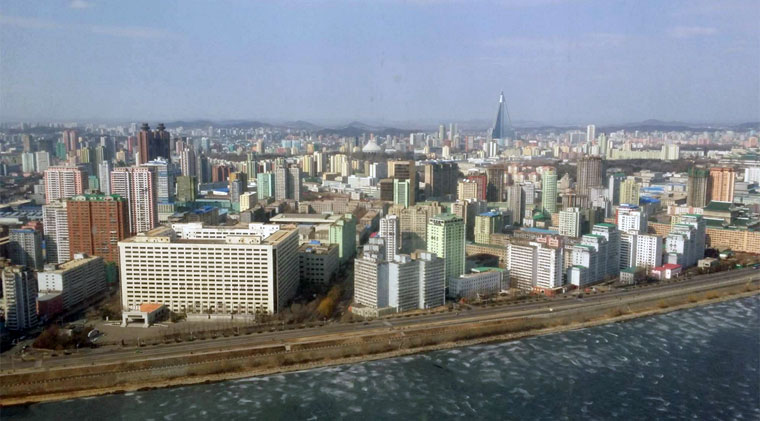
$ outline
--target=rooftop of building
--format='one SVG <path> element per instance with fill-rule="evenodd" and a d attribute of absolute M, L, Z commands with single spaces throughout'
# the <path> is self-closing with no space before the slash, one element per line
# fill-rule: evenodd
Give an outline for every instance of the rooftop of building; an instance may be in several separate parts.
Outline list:
<path fill-rule="evenodd" d="M 732 202 L 712 201 L 704 208 L 705 211 L 724 212 L 730 211 L 733 206 Z"/>
<path fill-rule="evenodd" d="M 341 214 L 311 214 L 289 213 L 282 213 L 270 218 L 270 222 L 275 223 L 291 222 L 298 223 L 332 223 L 339 220 L 344 216 Z"/>
<path fill-rule="evenodd" d="M 446 222 L 451 221 L 462 221 L 462 218 L 455 214 L 449 213 L 442 213 L 429 218 L 432 220 L 434 219 Z"/>
<path fill-rule="evenodd" d="M 616 228 L 618 227 L 614 224 L 608 223 L 598 223 L 593 226 L 599 226 L 607 228 Z"/>
<path fill-rule="evenodd" d="M 558 235 L 558 231 L 533 227 L 525 227 L 520 229 L 520 232 L 521 231 L 538 234 L 554 235 Z"/>
<path fill-rule="evenodd" d="M 102 257 L 96 256 L 90 256 L 77 254 L 74 259 L 68 261 L 64 263 L 60 264 L 54 266 L 55 269 L 47 270 L 43 271 L 46 273 L 62 273 L 87 264 L 94 261 L 98 260 L 102 261 Z"/>
<path fill-rule="evenodd" d="M 83 194 L 81 195 L 76 195 L 68 199 L 70 201 L 115 201 L 124 202 L 127 200 L 119 195 L 113 194 L 109 195 L 103 194 Z"/>
<path fill-rule="evenodd" d="M 471 272 L 475 273 L 494 272 L 504 272 L 507 270 L 502 268 L 496 267 L 476 267 L 471 270 Z"/>
<path fill-rule="evenodd" d="M 147 313 L 151 313 L 162 308 L 164 305 L 160 303 L 144 303 L 140 305 L 140 311 L 143 312 Z"/>
<path fill-rule="evenodd" d="M 497 217 L 502 215 L 499 212 L 495 211 L 487 211 L 489 212 L 484 212 L 479 214 L 479 216 L 493 217 Z"/>
<path fill-rule="evenodd" d="M 668 263 L 658 267 L 653 268 L 653 270 L 657 271 L 678 269 L 682 267 L 681 265 L 677 264 Z"/>
<path fill-rule="evenodd" d="M 298 250 L 301 253 L 305 253 L 321 255 L 328 254 L 333 251 L 338 249 L 339 245 L 331 243 L 324 244 L 316 240 L 313 240 L 308 243 L 301 245 Z"/>
<path fill-rule="evenodd" d="M 61 296 L 62 292 L 45 292 L 47 293 L 42 293 L 37 297 L 37 301 L 39 302 L 43 302 L 52 300 L 56 299 Z"/>
<path fill-rule="evenodd" d="M 119 243 L 163 243 L 186 244 L 244 244 L 267 245 L 276 245 L 292 233 L 297 232 L 297 228 L 283 227 L 263 238 L 258 235 L 251 235 L 244 233 L 231 232 L 227 238 L 223 239 L 179 239 L 171 228 L 162 226 L 126 239 L 120 241 Z M 203 229 L 220 229 L 225 230 L 244 229 L 248 227 L 248 224 L 241 223 L 233 226 L 208 227 L 204 226 Z M 244 238 L 257 239 L 256 243 Z M 191 224 L 200 224 L 198 223 L 188 223 Z"/>

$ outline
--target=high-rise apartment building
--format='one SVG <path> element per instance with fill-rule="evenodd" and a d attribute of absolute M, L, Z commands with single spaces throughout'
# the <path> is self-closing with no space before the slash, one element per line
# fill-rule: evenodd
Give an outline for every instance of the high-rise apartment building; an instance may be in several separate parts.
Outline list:
<path fill-rule="evenodd" d="M 592 124 L 588 125 L 587 124 L 586 143 L 590 144 L 594 142 L 596 138 L 596 126 Z"/>
<path fill-rule="evenodd" d="M 44 173 L 45 195 L 46 204 L 54 200 L 65 199 L 84 192 L 86 185 L 84 173 L 78 167 L 58 166 L 47 168 Z"/>
<path fill-rule="evenodd" d="M 394 179 L 393 182 L 394 191 L 394 195 L 393 204 L 405 207 L 409 207 L 412 203 L 412 188 L 409 180 Z"/>
<path fill-rule="evenodd" d="M 415 161 L 411 160 L 409 161 L 388 161 L 388 174 L 389 178 L 401 180 L 408 180 L 410 188 L 409 195 L 409 206 L 416 204 L 416 193 L 418 185 Z"/>
<path fill-rule="evenodd" d="M 692 207 L 705 207 L 709 203 L 711 191 L 710 192 L 709 185 L 710 176 L 708 170 L 704 168 L 693 167 L 688 171 L 687 192 L 687 206 Z"/>
<path fill-rule="evenodd" d="M 555 213 L 557 212 L 557 175 L 555 170 L 551 169 L 544 172 L 542 176 L 542 207 L 544 212 Z"/>
<path fill-rule="evenodd" d="M 751 184 L 754 183 L 760 184 L 760 166 L 756 166 L 754 167 L 749 167 L 745 168 L 744 173 L 744 181 Z"/>
<path fill-rule="evenodd" d="M 120 196 L 128 201 L 130 230 L 132 234 L 149 231 L 155 227 L 158 219 L 157 202 L 157 179 L 156 175 L 150 168 L 142 167 L 131 168 L 121 167 L 113 170 L 111 174 L 111 189 L 113 194 Z"/>
<path fill-rule="evenodd" d="M 384 239 L 380 238 L 370 238 L 368 242 L 365 246 L 361 255 L 354 260 L 354 299 L 355 303 L 376 309 L 388 307 L 388 299 L 387 266 L 384 265 L 386 256 Z"/>
<path fill-rule="evenodd" d="M 23 266 L 33 270 L 41 270 L 44 264 L 42 250 L 42 235 L 39 231 L 30 228 L 10 229 L 8 249 L 11 262 L 17 265 Z"/>
<path fill-rule="evenodd" d="M 491 166 L 486 169 L 487 186 L 486 193 L 486 200 L 490 202 L 500 202 L 505 200 L 505 193 L 506 181 L 505 177 L 506 173 L 504 168 Z"/>
<path fill-rule="evenodd" d="M 170 158 L 170 134 L 165 129 L 164 125 L 160 122 L 155 131 L 151 131 L 148 123 L 144 123 L 138 133 L 137 144 L 137 150 L 139 155 L 136 163 L 140 165 L 156 159 L 160 157 L 166 159 Z"/>
<path fill-rule="evenodd" d="M 572 207 L 560 211 L 559 216 L 559 235 L 576 238 L 581 235 L 581 212 L 579 208 Z"/>
<path fill-rule="evenodd" d="M 684 269 L 696 265 L 698 260 L 704 258 L 705 246 L 705 237 L 706 225 L 701 215 L 693 215 L 689 214 L 680 216 L 680 222 L 671 226 L 671 231 L 666 238 L 665 250 L 668 257 L 668 263 L 680 264 Z"/>
<path fill-rule="evenodd" d="M 535 289 L 544 290 L 551 290 L 562 286 L 563 253 L 561 241 L 554 243 L 550 241 L 536 241 L 514 240 L 507 246 L 508 262 L 507 266 L 510 276 L 515 282 L 517 288 L 528 291 Z"/>
<path fill-rule="evenodd" d="M 49 263 L 64 263 L 70 259 L 68 220 L 67 204 L 66 201 L 58 200 L 42 206 L 43 216 L 43 225 L 46 255 L 46 261 Z"/>
<path fill-rule="evenodd" d="M 257 182 L 257 199 L 262 200 L 267 199 L 274 196 L 275 179 L 275 175 L 273 173 L 263 172 L 256 175 Z"/>
<path fill-rule="evenodd" d="M 636 236 L 636 254 L 635 267 L 652 268 L 662 266 L 663 240 L 661 237 L 654 235 L 645 235 L 641 234 Z"/>
<path fill-rule="evenodd" d="M 607 192 L 609 201 L 612 205 L 617 206 L 621 204 L 620 195 L 620 186 L 622 182 L 626 179 L 626 174 L 619 172 L 617 173 L 611 174 L 608 180 L 608 187 Z"/>
<path fill-rule="evenodd" d="M 577 161 L 576 193 L 582 198 L 590 198 L 592 187 L 602 187 L 603 162 L 600 156 L 585 156 Z"/>
<path fill-rule="evenodd" d="M 460 180 L 457 184 L 457 199 L 462 201 L 473 200 L 485 200 L 485 196 L 481 195 L 481 188 L 480 184 L 475 181 L 471 180 Z"/>
<path fill-rule="evenodd" d="M 176 197 L 177 201 L 186 203 L 195 201 L 197 197 L 197 177 L 193 176 L 187 176 L 183 175 L 176 178 L 177 190 Z"/>
<path fill-rule="evenodd" d="M 617 224 L 619 231 L 626 232 L 634 231 L 643 234 L 647 232 L 647 216 L 645 210 L 637 205 L 622 204 L 617 209 Z"/>
<path fill-rule="evenodd" d="M 465 224 L 465 235 L 466 241 L 475 241 L 475 229 L 476 217 L 481 214 L 488 211 L 487 202 L 474 199 L 470 199 L 466 200 L 458 200 L 452 204 L 450 209 L 452 213 L 462 218 Z"/>
<path fill-rule="evenodd" d="M 149 168 L 153 170 L 154 177 L 156 178 L 156 197 L 158 201 L 162 203 L 173 202 L 175 198 L 175 180 L 178 172 L 175 165 L 166 159 L 155 159 L 143 164 L 142 167 Z"/>
<path fill-rule="evenodd" d="M 411 310 L 437 307 L 445 303 L 444 260 L 431 253 L 417 253 L 412 256 L 401 254 L 395 255 L 393 260 L 385 260 L 386 253 L 384 239 L 378 237 L 370 239 L 361 256 L 354 260 L 354 302 L 374 310 L 389 310 L 399 312 Z"/>
<path fill-rule="evenodd" d="M 620 267 L 620 234 L 616 225 L 607 223 L 600 223 L 594 225 L 592 229 L 592 234 L 603 237 L 607 243 L 607 254 L 605 276 L 616 277 L 619 275 Z"/>
<path fill-rule="evenodd" d="M 107 195 L 111 195 L 110 180 L 110 175 L 112 168 L 110 161 L 102 161 L 98 166 L 98 178 L 99 182 L 100 192 Z"/>
<path fill-rule="evenodd" d="M 396 215 L 390 215 L 386 216 L 379 221 L 379 231 L 378 235 L 385 240 L 386 254 L 385 260 L 392 261 L 401 248 L 401 237 L 400 218 Z"/>
<path fill-rule="evenodd" d="M 494 233 L 500 233 L 504 226 L 502 214 L 496 211 L 482 212 L 474 217 L 474 242 L 480 244 L 491 244 L 491 235 Z"/>
<path fill-rule="evenodd" d="M 301 170 L 298 166 L 288 167 L 280 166 L 275 169 L 274 176 L 274 196 L 276 200 L 284 200 L 288 199 L 298 201 L 300 202 L 302 185 L 301 174 Z"/>
<path fill-rule="evenodd" d="M 620 192 L 619 199 L 621 204 L 626 204 L 639 205 L 639 195 L 640 185 L 632 178 L 628 178 L 620 183 Z"/>
<path fill-rule="evenodd" d="M 197 176 L 197 160 L 195 152 L 192 147 L 188 147 L 180 153 L 180 171 L 183 176 Z"/>
<path fill-rule="evenodd" d="M 457 182 L 459 172 L 458 165 L 453 162 L 433 162 L 424 165 L 425 189 L 426 199 L 443 197 L 456 194 Z"/>
<path fill-rule="evenodd" d="M 44 172 L 49 168 L 50 164 L 50 156 L 49 152 L 45 151 L 39 151 L 34 153 L 35 161 L 35 166 L 36 172 Z"/>
<path fill-rule="evenodd" d="M 428 222 L 430 218 L 443 212 L 443 207 L 436 202 L 425 203 L 406 208 L 402 206 L 395 205 L 390 208 L 388 213 L 400 216 L 400 224 L 402 236 L 401 244 L 403 253 L 411 253 L 417 250 L 426 250 Z"/>
<path fill-rule="evenodd" d="M 348 213 L 343 215 L 340 219 L 330 224 L 328 231 L 329 241 L 331 243 L 339 245 L 339 257 L 341 263 L 345 263 L 348 259 L 353 258 L 356 253 L 356 226 L 357 224 L 355 216 L 352 214 Z"/>
<path fill-rule="evenodd" d="M 379 180 L 384 179 L 388 177 L 388 169 L 387 162 L 375 162 L 370 164 L 369 171 L 369 176 L 374 179 Z"/>
<path fill-rule="evenodd" d="M 521 224 L 523 219 L 524 213 L 524 209 L 522 197 L 523 193 L 522 187 L 518 184 L 514 184 L 507 187 L 507 206 L 512 215 L 513 223 Z"/>
<path fill-rule="evenodd" d="M 428 219 L 427 236 L 427 252 L 434 253 L 446 261 L 445 272 L 446 286 L 450 278 L 457 277 L 463 274 L 465 269 L 465 228 L 463 219 L 453 214 L 439 214 Z"/>
<path fill-rule="evenodd" d="M 15 331 L 21 331 L 37 327 L 38 321 L 36 307 L 36 301 L 38 293 L 37 284 L 33 272 L 21 266 L 5 265 L 0 268 L 0 277 L 2 281 L 3 293 L 2 301 L 4 310 L 5 326 L 8 330 Z"/>
<path fill-rule="evenodd" d="M 210 239 L 178 241 L 175 233 L 171 228 L 161 227 L 119 242 L 120 256 L 120 274 L 122 305 L 124 309 L 134 309 L 145 303 L 162 303 L 174 312 L 240 314 L 274 313 L 284 308 L 296 293 L 299 281 L 298 232 L 290 229 L 262 230 L 256 235 L 224 227 L 217 227 L 219 232 Z"/>
<path fill-rule="evenodd" d="M 422 252 L 415 255 L 419 270 L 419 303 L 418 307 L 421 309 L 434 308 L 440 306 L 445 305 L 445 260 L 432 253 Z"/>
<path fill-rule="evenodd" d="M 117 263 L 119 258 L 118 249 L 118 242 L 130 236 L 129 214 L 130 206 L 126 199 L 117 195 L 80 195 L 72 198 L 65 204 L 68 215 L 69 253 L 68 259 L 73 259 L 76 254 L 84 253 L 88 255 L 102 257 L 106 262 Z"/>
<path fill-rule="evenodd" d="M 732 168 L 726 168 L 714 167 L 709 169 L 709 175 L 710 201 L 733 202 L 735 187 L 735 170 Z"/>

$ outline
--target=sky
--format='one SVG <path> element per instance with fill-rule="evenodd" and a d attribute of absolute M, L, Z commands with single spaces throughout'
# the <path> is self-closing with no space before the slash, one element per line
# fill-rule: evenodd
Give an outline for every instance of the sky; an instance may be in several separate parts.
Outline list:
<path fill-rule="evenodd" d="M 463 0 L 285 1 L 171 1 L 32 0 L 0 3 L 0 121 L 109 121 L 201 119 L 302 120 L 325 124 L 357 120 L 373 123 L 437 123 L 495 119 L 499 91 L 504 91 L 513 121 L 552 124 L 622 123 L 654 119 L 700 123 L 746 122 L 760 120 L 760 1 L 703 1 L 521 0 L 467 1 Z"/>

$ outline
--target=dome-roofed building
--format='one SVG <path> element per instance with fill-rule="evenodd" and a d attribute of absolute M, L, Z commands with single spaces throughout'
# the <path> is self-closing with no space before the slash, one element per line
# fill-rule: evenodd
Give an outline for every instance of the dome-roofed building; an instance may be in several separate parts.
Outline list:
<path fill-rule="evenodd" d="M 375 139 L 373 138 L 369 140 L 369 142 L 362 148 L 362 152 L 367 153 L 380 153 L 382 152 L 382 148 L 377 144 Z"/>

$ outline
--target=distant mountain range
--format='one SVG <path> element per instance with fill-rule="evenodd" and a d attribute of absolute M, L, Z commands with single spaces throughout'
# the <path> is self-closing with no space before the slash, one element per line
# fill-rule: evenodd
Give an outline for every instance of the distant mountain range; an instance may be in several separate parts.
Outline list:
<path fill-rule="evenodd" d="M 312 132 L 325 135 L 356 136 L 372 133 L 378 135 L 407 135 L 414 132 L 436 130 L 436 127 L 430 127 L 430 123 L 422 123 L 415 127 L 411 122 L 398 123 L 402 128 L 393 125 L 377 124 L 368 124 L 357 120 L 344 125 L 324 126 L 301 120 L 268 123 L 254 120 L 224 120 L 216 121 L 201 119 L 202 120 L 174 121 L 165 124 L 169 128 L 182 127 L 186 129 L 204 129 L 210 126 L 217 128 L 239 128 L 243 129 L 260 128 L 276 128 Z M 597 132 L 610 132 L 622 130 L 631 131 L 635 130 L 644 131 L 702 131 L 731 130 L 744 131 L 752 129 L 760 130 L 760 121 L 735 124 L 704 124 L 650 119 L 641 122 L 601 125 L 597 125 Z M 512 124 L 519 131 L 573 130 L 571 129 L 585 130 L 585 125 L 552 125 L 534 121 L 516 121 Z M 484 131 L 490 128 L 487 120 L 468 120 L 456 124 L 460 130 L 479 130 Z"/>

